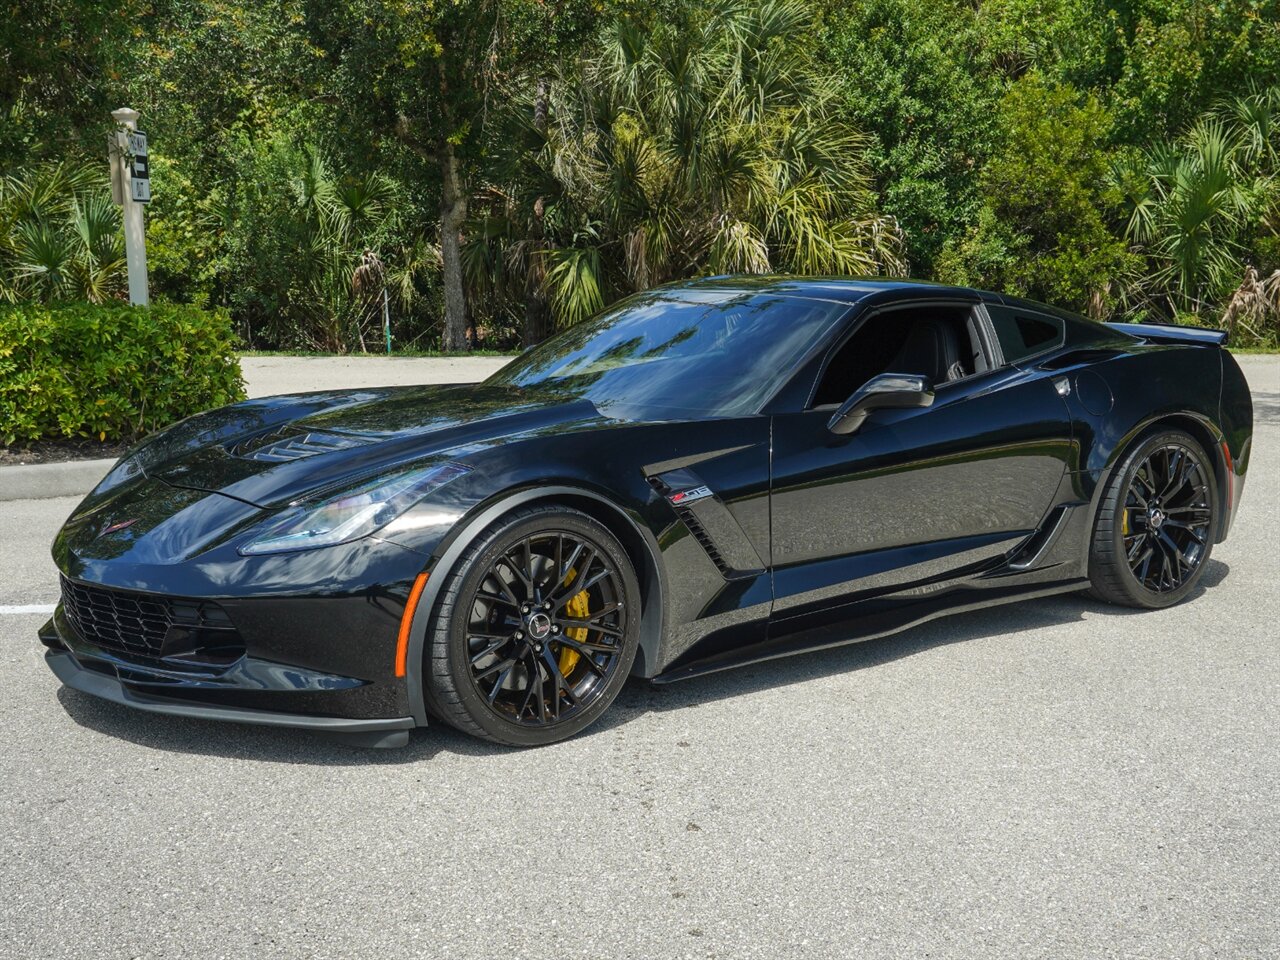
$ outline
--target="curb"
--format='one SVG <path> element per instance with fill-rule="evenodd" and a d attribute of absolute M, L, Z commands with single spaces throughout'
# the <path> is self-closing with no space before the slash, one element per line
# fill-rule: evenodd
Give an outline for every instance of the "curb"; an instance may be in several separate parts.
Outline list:
<path fill-rule="evenodd" d="M 43 464 L 6 466 L 0 467 L 0 501 L 27 499 L 40 499 L 67 496 L 82 496 L 90 491 L 106 474 L 116 461 L 112 459 L 96 459 Z"/>

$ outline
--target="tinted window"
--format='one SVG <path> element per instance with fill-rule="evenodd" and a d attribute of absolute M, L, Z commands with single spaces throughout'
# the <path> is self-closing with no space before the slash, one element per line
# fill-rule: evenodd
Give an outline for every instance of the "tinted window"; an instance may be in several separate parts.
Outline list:
<path fill-rule="evenodd" d="M 813 406 L 840 404 L 875 375 L 888 372 L 921 374 L 940 384 L 972 374 L 981 355 L 971 340 L 966 322 L 972 314 L 972 308 L 929 305 L 924 307 L 891 310 L 868 317 L 831 359 L 815 393 Z"/>
<path fill-rule="evenodd" d="M 735 416 L 754 413 L 794 371 L 797 362 L 849 309 L 847 305 L 774 295 L 727 291 L 657 290 L 635 296 L 567 330 L 520 357 L 489 378 L 487 383 L 511 385 L 534 392 L 551 391 L 587 400 L 620 416 Z"/>
<path fill-rule="evenodd" d="M 987 306 L 1005 361 L 1011 363 L 1053 349 L 1062 344 L 1064 339 L 1065 323 L 1061 319 L 1005 307 Z"/>

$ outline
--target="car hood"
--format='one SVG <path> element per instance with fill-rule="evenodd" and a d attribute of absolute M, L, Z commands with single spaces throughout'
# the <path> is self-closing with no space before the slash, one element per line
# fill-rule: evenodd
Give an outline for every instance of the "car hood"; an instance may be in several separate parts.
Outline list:
<path fill-rule="evenodd" d="M 196 424 L 147 446 L 142 453 L 144 474 L 179 488 L 217 492 L 257 507 L 274 507 L 409 463 L 436 458 L 461 458 L 488 447 L 551 432 L 592 428 L 607 420 L 590 401 L 554 393 L 541 393 L 481 384 L 452 386 L 408 387 L 275 397 L 214 411 L 215 423 Z"/>

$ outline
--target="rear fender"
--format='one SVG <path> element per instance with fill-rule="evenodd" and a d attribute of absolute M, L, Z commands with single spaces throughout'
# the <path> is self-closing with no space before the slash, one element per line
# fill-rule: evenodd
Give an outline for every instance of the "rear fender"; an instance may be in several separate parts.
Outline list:
<path fill-rule="evenodd" d="M 1220 502 L 1225 508 L 1234 465 L 1223 445 L 1224 433 L 1219 423 L 1222 351 L 1153 344 L 1089 368 L 1106 382 L 1115 400 L 1105 413 L 1090 413 L 1073 403 L 1073 413 L 1077 418 L 1077 437 L 1080 445 L 1078 469 L 1073 478 L 1076 496 L 1089 502 L 1089 531 L 1093 529 L 1103 492 L 1134 443 L 1149 430 L 1160 427 L 1179 428 L 1193 435 L 1211 457 Z M 1222 508 L 1215 540 L 1223 540 L 1230 525 L 1231 511 Z M 1090 537 L 1083 544 L 1086 562 Z"/>

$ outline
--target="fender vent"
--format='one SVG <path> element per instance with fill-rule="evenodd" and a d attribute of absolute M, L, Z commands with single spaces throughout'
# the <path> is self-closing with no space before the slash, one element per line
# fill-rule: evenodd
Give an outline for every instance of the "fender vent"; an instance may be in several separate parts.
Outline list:
<path fill-rule="evenodd" d="M 759 574 L 763 571 L 763 563 L 739 524 L 703 478 L 691 470 L 677 469 L 658 476 L 647 476 L 647 481 L 673 511 L 675 515 L 701 547 L 720 573 L 728 580 Z"/>
<path fill-rule="evenodd" d="M 1066 503 L 1055 507 L 1037 530 L 1008 556 L 1007 565 L 1009 569 L 1021 571 L 1035 568 L 1042 562 L 1066 525 L 1066 520 L 1073 510 L 1083 504 L 1077 503 Z"/>
<path fill-rule="evenodd" d="M 649 485 L 662 496 L 665 497 L 672 492 L 670 486 L 663 481 L 659 476 L 647 476 L 646 479 Z"/>
<path fill-rule="evenodd" d="M 733 572 L 701 523 L 690 509 L 677 507 L 675 511 L 677 515 L 707 554 L 721 573 L 727 577 Z"/>

